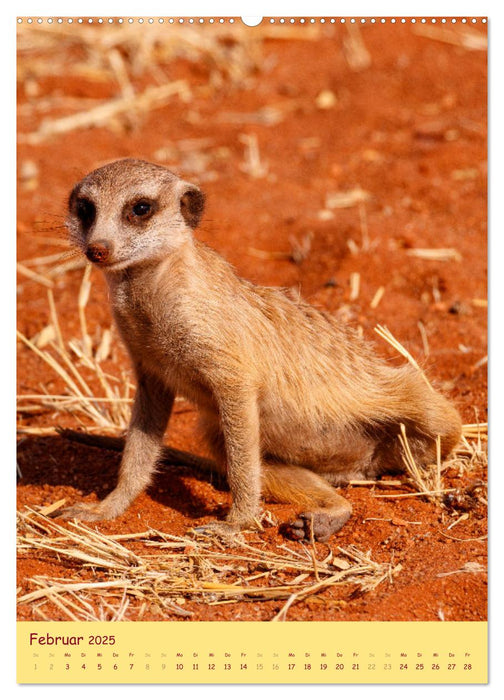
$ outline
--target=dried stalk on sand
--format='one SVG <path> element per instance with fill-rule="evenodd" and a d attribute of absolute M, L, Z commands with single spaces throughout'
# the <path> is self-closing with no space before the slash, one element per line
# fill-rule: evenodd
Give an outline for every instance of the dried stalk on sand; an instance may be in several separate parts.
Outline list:
<path fill-rule="evenodd" d="M 47 343 L 49 349 L 43 350 L 18 330 L 18 338 L 53 370 L 64 383 L 66 394 L 34 393 L 18 396 L 18 409 L 21 413 L 47 409 L 63 413 L 80 414 L 91 422 L 91 429 L 95 428 L 108 433 L 119 433 L 125 430 L 129 422 L 132 384 L 125 377 L 119 379 L 108 374 L 102 369 L 99 357 L 104 354 L 104 342 L 110 343 L 109 335 L 104 336 L 94 355 L 86 321 L 85 309 L 90 295 L 90 275 L 91 267 L 87 266 L 84 272 L 78 299 L 78 312 L 81 334 L 81 341 L 72 340 L 65 344 L 58 319 L 52 291 L 48 290 L 48 299 L 52 326 L 55 338 Z M 98 383 L 105 395 L 100 397 L 91 388 L 91 379 L 94 384 Z M 27 431 L 36 432 L 36 426 Z M 24 428 L 18 430 L 23 433 Z"/>
<path fill-rule="evenodd" d="M 384 339 L 404 357 L 408 360 L 408 362 L 420 372 L 424 380 L 432 391 L 434 390 L 426 376 L 416 361 L 413 357 L 385 326 L 377 325 L 374 330 L 378 335 Z"/>
<path fill-rule="evenodd" d="M 145 532 L 108 536 L 83 524 L 74 522 L 62 525 L 30 509 L 18 514 L 18 550 L 21 555 L 37 553 L 39 557 L 79 568 L 79 578 L 66 579 L 37 576 L 28 581 L 30 590 L 19 597 L 19 604 L 38 606 L 49 602 L 58 606 L 63 619 L 102 620 L 107 604 L 110 611 L 105 619 L 127 619 L 129 610 L 137 617 L 141 605 L 156 606 L 161 617 L 189 616 L 193 613 L 183 606 L 194 602 L 212 605 L 244 601 L 288 601 L 277 617 L 283 620 L 293 603 L 315 593 L 338 585 L 349 584 L 363 591 L 374 589 L 384 581 L 391 581 L 401 568 L 387 563 L 378 563 L 355 547 L 337 548 L 335 553 L 322 546 L 317 550 L 302 546 L 295 551 L 284 545 L 272 551 L 257 547 L 238 537 L 224 549 L 218 539 L 210 537 L 175 536 L 152 529 Z M 324 559 L 319 559 L 321 548 L 325 553 Z"/>

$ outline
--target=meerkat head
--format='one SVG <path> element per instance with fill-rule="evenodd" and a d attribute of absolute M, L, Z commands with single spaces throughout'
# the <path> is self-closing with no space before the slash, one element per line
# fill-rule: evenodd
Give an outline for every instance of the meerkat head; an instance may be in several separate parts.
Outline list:
<path fill-rule="evenodd" d="M 73 188 L 69 201 L 69 210 L 66 222 L 71 241 L 80 248 L 90 261 L 108 271 L 117 271 L 139 263 L 163 258 L 191 237 L 193 229 L 199 224 L 204 208 L 204 195 L 197 187 L 182 180 L 166 168 L 140 160 L 126 159 L 111 163 L 91 172 Z"/>

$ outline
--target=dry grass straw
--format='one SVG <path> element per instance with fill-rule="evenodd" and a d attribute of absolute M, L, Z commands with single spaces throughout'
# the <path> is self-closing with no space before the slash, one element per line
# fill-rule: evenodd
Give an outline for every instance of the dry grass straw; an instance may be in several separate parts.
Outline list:
<path fill-rule="evenodd" d="M 327 193 L 325 203 L 326 208 L 331 209 L 349 208 L 361 205 L 372 197 L 370 193 L 364 190 L 359 186 L 358 186 L 350 190 Z"/>
<path fill-rule="evenodd" d="M 76 251 L 68 247 L 68 243 L 67 239 L 64 240 L 44 238 L 44 244 L 64 245 L 67 249 L 59 253 L 44 256 L 40 256 L 17 263 L 17 270 L 19 274 L 50 289 L 54 289 L 54 278 L 58 277 L 69 271 L 81 269 L 86 267 L 87 261 Z M 35 271 L 32 267 L 38 268 Z"/>
<path fill-rule="evenodd" d="M 114 118 L 132 113 L 146 112 L 165 105 L 175 95 L 183 97 L 187 102 L 190 98 L 190 91 L 187 82 L 183 80 L 179 80 L 160 86 L 146 88 L 143 93 L 133 96 L 117 98 L 83 111 L 64 117 L 44 120 L 38 130 L 29 134 L 20 134 L 19 139 L 21 143 L 27 143 L 31 145 L 36 145 L 43 142 L 52 136 L 85 128 L 106 126 L 112 122 Z"/>
<path fill-rule="evenodd" d="M 464 563 L 459 569 L 448 572 L 440 573 L 436 574 L 437 578 L 441 578 L 449 576 L 460 573 L 474 573 L 472 574 L 483 573 L 481 574 L 487 573 L 488 569 L 479 562 L 474 562 L 470 561 Z"/>
<path fill-rule="evenodd" d="M 378 306 L 385 292 L 385 288 L 384 286 L 380 286 L 375 293 L 370 303 L 370 308 L 375 310 Z"/>
<path fill-rule="evenodd" d="M 444 262 L 456 261 L 459 262 L 462 258 L 461 254 L 456 249 L 450 248 L 436 248 L 432 249 L 412 248 L 406 251 L 407 256 L 415 257 L 431 261 Z"/>
<path fill-rule="evenodd" d="M 454 45 L 469 50 L 473 50 L 486 51 L 488 44 L 486 35 L 468 27 L 444 27 L 434 26 L 427 24 L 421 24 L 417 23 L 412 28 L 414 33 L 418 34 L 430 39 Z"/>
<path fill-rule="evenodd" d="M 89 297 L 91 286 L 90 278 L 91 266 L 86 266 L 84 273 L 78 298 L 78 314 L 82 339 L 65 342 L 62 335 L 52 291 L 48 289 L 48 300 L 50 312 L 51 325 L 45 329 L 44 342 L 30 340 L 18 331 L 18 338 L 53 370 L 56 375 L 63 381 L 65 393 L 52 394 L 48 392 L 40 393 L 31 393 L 18 396 L 18 410 L 21 414 L 50 410 L 57 413 L 67 413 L 86 419 L 86 429 L 90 431 L 97 430 L 115 434 L 123 432 L 129 423 L 132 384 L 128 380 L 126 375 L 119 379 L 105 372 L 101 365 L 101 360 L 107 356 L 110 345 L 110 332 L 107 328 L 102 334 L 101 340 L 94 355 L 91 339 L 89 335 L 85 312 Z M 18 433 L 42 434 L 54 433 L 55 429 L 19 426 Z M 104 396 L 97 396 L 90 384 L 101 386 Z M 43 350 L 40 345 L 45 345 L 49 349 Z M 53 329 L 50 334 L 47 328 Z"/>
<path fill-rule="evenodd" d="M 223 87 L 246 87 L 251 75 L 262 66 L 262 44 L 265 38 L 274 37 L 286 39 L 296 38 L 313 40 L 320 36 L 321 27 L 273 27 L 267 24 L 252 31 L 240 23 L 201 27 L 188 24 L 167 26 L 158 22 L 140 25 L 136 22 L 116 25 L 70 26 L 66 24 L 44 24 L 33 27 L 25 23 L 18 26 L 18 80 L 24 83 L 26 95 L 30 96 L 39 79 L 49 75 L 113 85 L 117 93 L 113 98 L 101 101 L 77 100 L 63 96 L 30 101 L 23 106 L 24 114 L 32 103 L 31 114 L 37 118 L 41 111 L 72 110 L 70 114 L 43 119 L 34 132 L 19 135 L 20 141 L 37 145 L 53 136 L 91 127 L 104 127 L 115 131 L 122 121 L 127 127 L 136 126 L 141 116 L 176 99 L 190 104 L 195 93 L 207 98 Z M 186 80 L 168 81 L 167 68 L 177 58 L 198 64 L 208 73 L 207 83 L 191 88 Z M 138 92 L 135 87 L 142 76 L 148 76 L 148 86 Z"/>
<path fill-rule="evenodd" d="M 488 458 L 486 446 L 487 434 L 487 423 L 482 424 L 468 424 L 463 426 L 461 441 L 446 460 L 441 461 L 441 444 L 439 436 L 436 441 L 436 463 L 428 465 L 418 465 L 413 456 L 407 437 L 405 426 L 401 424 L 398 437 L 402 450 L 403 463 L 405 468 L 406 480 L 401 482 L 383 481 L 380 485 L 408 487 L 413 487 L 413 491 L 397 494 L 375 495 L 376 498 L 389 499 L 401 499 L 415 497 L 423 497 L 437 505 L 442 507 L 446 506 L 448 494 L 452 497 L 450 503 L 453 510 L 457 510 L 458 499 L 465 503 L 467 494 L 472 490 L 473 484 L 466 488 L 446 488 L 444 480 L 444 474 L 447 469 L 454 469 L 458 471 L 458 476 L 462 477 L 478 470 L 486 471 Z M 478 487 L 486 493 L 486 483 L 477 482 Z M 478 500 L 486 506 L 486 496 L 479 496 Z"/>
<path fill-rule="evenodd" d="M 192 62 L 202 61 L 212 71 L 219 71 L 238 83 L 257 67 L 261 55 L 260 46 L 265 39 L 271 38 L 289 40 L 295 39 L 318 40 L 324 28 L 316 25 L 303 27 L 298 25 L 280 27 L 264 23 L 252 31 L 240 23 L 228 24 L 215 24 L 209 27 L 201 27 L 188 24 L 167 26 L 157 22 L 140 25 L 136 22 L 103 26 L 85 24 L 75 27 L 64 24 L 43 24 L 32 27 L 25 23 L 18 26 L 18 78 L 24 79 L 28 72 L 36 77 L 47 74 L 52 67 L 55 75 L 68 75 L 68 63 L 65 57 L 65 50 L 80 50 L 81 58 L 74 61 L 73 70 L 78 74 L 100 80 L 118 79 L 123 89 L 127 79 L 124 75 L 124 67 L 118 67 L 117 61 L 109 55 L 117 53 L 126 58 L 128 70 L 134 75 L 140 75 L 149 70 L 160 78 L 159 66 L 181 56 Z"/>
<path fill-rule="evenodd" d="M 477 308 L 488 308 L 488 300 L 486 299 L 475 298 L 471 300 L 471 303 Z"/>
<path fill-rule="evenodd" d="M 420 321 L 418 321 L 417 325 L 419 329 L 422 341 L 424 354 L 426 358 L 430 356 L 430 350 L 427 333 L 424 324 Z"/>
<path fill-rule="evenodd" d="M 360 291 L 360 273 L 356 272 L 351 273 L 349 282 L 350 286 L 349 301 L 355 301 L 358 299 Z"/>
<path fill-rule="evenodd" d="M 355 24 L 345 23 L 347 33 L 343 41 L 345 58 L 350 68 L 355 71 L 360 71 L 369 68 L 372 62 L 371 56 L 364 43 L 359 26 Z"/>
<path fill-rule="evenodd" d="M 238 139 L 245 145 L 245 151 L 244 162 L 240 165 L 240 169 L 254 179 L 259 179 L 263 178 L 268 174 L 269 168 L 268 164 L 261 159 L 259 146 L 257 136 L 256 134 L 241 134 Z"/>
<path fill-rule="evenodd" d="M 309 231 L 299 238 L 293 235 L 289 236 L 290 251 L 268 251 L 251 247 L 248 248 L 248 253 L 253 256 L 265 260 L 288 260 L 294 264 L 299 265 L 308 258 L 311 252 L 314 235 L 312 231 Z"/>
<path fill-rule="evenodd" d="M 434 390 L 425 374 L 416 361 L 406 348 L 394 337 L 387 327 L 378 324 L 374 329 L 377 334 L 385 340 L 405 358 L 421 375 L 424 380 L 431 390 Z"/>
<path fill-rule="evenodd" d="M 463 424 L 461 441 L 453 452 L 451 457 L 444 463 L 444 468 L 449 468 L 455 469 L 462 475 L 468 472 L 479 470 L 487 471 L 488 463 L 488 423 Z"/>
<path fill-rule="evenodd" d="M 17 263 L 17 272 L 31 280 L 50 288 L 54 287 L 54 282 L 43 275 L 32 270 L 26 266 L 21 263 Z"/>
<path fill-rule="evenodd" d="M 255 124 L 269 126 L 276 126 L 282 122 L 294 111 L 300 106 L 301 100 L 286 99 L 281 102 L 264 106 L 252 112 L 221 112 L 218 117 L 219 121 L 223 123 L 243 125 Z"/>
<path fill-rule="evenodd" d="M 18 550 L 20 554 L 33 555 L 74 569 L 77 573 L 70 578 L 36 576 L 29 580 L 30 592 L 22 594 L 17 602 L 38 609 L 41 604 L 52 603 L 58 607 L 63 618 L 86 621 L 108 619 L 138 619 L 142 606 L 157 611 L 161 617 L 183 616 L 190 617 L 193 613 L 183 606 L 195 602 L 210 606 L 241 601 L 287 601 L 275 619 L 285 619 L 288 610 L 294 602 L 337 585 L 350 584 L 362 591 L 372 590 L 400 571 L 400 567 L 375 562 L 369 553 L 364 553 L 352 546 L 328 551 L 323 559 L 318 559 L 315 547 L 309 549 L 303 545 L 296 550 L 283 545 L 271 552 L 255 546 L 238 537 L 227 547 L 223 547 L 220 540 L 212 537 L 175 536 L 152 529 L 144 532 L 109 536 L 78 522 L 62 525 L 30 509 L 18 514 Z"/>
<path fill-rule="evenodd" d="M 417 490 L 417 492 L 412 494 L 404 494 L 401 496 L 408 497 L 412 495 L 421 496 L 426 496 L 431 500 L 437 502 L 442 498 L 444 494 L 453 490 L 443 488 L 441 456 L 441 443 L 439 435 L 436 441 L 436 463 L 425 468 L 418 465 L 414 458 L 408 441 L 404 424 L 401 424 L 398 438 L 403 451 L 403 461 L 406 473 L 410 481 Z"/>

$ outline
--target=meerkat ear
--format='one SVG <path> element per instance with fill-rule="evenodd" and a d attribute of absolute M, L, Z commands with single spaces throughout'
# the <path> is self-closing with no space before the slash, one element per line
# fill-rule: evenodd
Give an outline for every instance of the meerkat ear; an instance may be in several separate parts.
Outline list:
<path fill-rule="evenodd" d="M 192 228 L 196 228 L 200 221 L 204 209 L 205 197 L 203 193 L 198 189 L 194 187 L 190 187 L 185 190 L 180 200 L 180 207 L 182 215 L 188 225 Z"/>

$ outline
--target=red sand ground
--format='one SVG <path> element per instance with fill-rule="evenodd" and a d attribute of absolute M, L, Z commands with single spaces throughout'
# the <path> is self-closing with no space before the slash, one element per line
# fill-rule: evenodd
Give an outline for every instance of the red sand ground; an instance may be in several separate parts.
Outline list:
<path fill-rule="evenodd" d="M 347 30 L 338 26 L 317 41 L 268 39 L 261 44 L 261 64 L 242 87 L 224 87 L 204 93 L 209 67 L 179 58 L 163 68 L 168 79 L 184 78 L 197 89 L 190 105 L 174 97 L 168 106 L 149 112 L 133 130 L 96 128 L 54 137 L 38 145 L 19 144 L 19 163 L 34 161 L 39 171 L 37 188 L 28 189 L 20 176 L 18 207 L 18 253 L 20 261 L 62 250 L 52 240 L 63 237 L 66 196 L 77 179 L 104 162 L 128 156 L 155 160 L 160 149 L 183 139 L 209 138 L 204 169 L 182 157 L 168 163 L 188 180 L 199 181 L 208 196 L 206 215 L 197 235 L 230 260 L 241 275 L 257 283 L 299 288 L 305 298 L 358 324 L 384 355 L 394 358 L 397 354 L 372 331 L 377 323 L 385 324 L 425 367 L 431 380 L 457 404 L 465 422 L 485 421 L 487 401 L 486 364 L 477 364 L 487 353 L 486 309 L 472 301 L 486 298 L 486 54 L 416 34 L 410 25 L 364 27 L 361 35 L 372 60 L 368 68 L 352 71 L 342 49 Z M 399 576 L 370 593 L 353 597 L 351 589 L 333 589 L 290 607 L 289 620 L 485 620 L 487 612 L 487 578 L 481 573 L 438 574 L 459 570 L 466 562 L 486 563 L 486 513 L 481 506 L 448 532 L 447 527 L 458 517 L 418 498 L 379 500 L 370 488 L 350 487 L 341 490 L 355 508 L 350 522 L 328 543 L 331 548 L 353 544 L 377 560 L 403 564 Z M 66 443 L 61 437 L 27 437 L 20 442 L 18 506 L 41 506 L 67 497 L 68 502 L 101 498 L 113 487 L 120 458 L 116 454 Z M 152 527 L 178 534 L 225 513 L 231 499 L 194 472 L 181 467 L 159 474 L 151 488 L 121 517 L 98 526 L 105 533 L 137 532 Z M 119 92 L 116 84 L 89 77 L 77 80 L 70 75 L 33 77 L 38 87 L 37 100 L 60 96 L 111 98 Z M 19 276 L 18 328 L 30 338 L 50 321 L 45 287 Z M 241 602 L 219 607 L 187 602 L 195 620 L 269 620 L 280 609 L 282 602 Z M 78 337 L 77 297 L 83 271 L 72 271 L 57 278 L 54 293 L 64 337 Z M 18 393 L 62 390 L 59 381 L 30 350 L 19 344 Z M 169 443 L 195 453 L 204 450 L 195 431 L 196 413 L 189 405 L 179 404 L 166 438 Z M 18 566 L 18 584 L 23 594 L 32 588 L 27 580 L 31 575 L 80 576 L 52 558 L 21 554 Z M 363 220 L 358 207 L 333 210 L 334 218 L 320 219 L 327 194 L 359 187 L 371 194 Z M 87 315 L 91 333 L 111 324 L 104 282 L 96 270 Z M 255 179 L 245 172 L 243 134 L 257 136 L 261 157 L 268 169 L 267 177 Z M 308 233 L 313 236 L 310 254 L 299 264 L 278 257 L 260 258 L 251 250 L 290 252 L 292 236 L 301 241 Z M 228 113 L 254 113 L 269 104 L 287 113 L 277 125 L 233 122 Z M 456 248 L 462 259 L 443 262 L 411 258 L 408 249 Z M 47 415 L 20 417 L 21 425 L 78 425 L 75 418 Z M 247 538 L 266 547 L 283 541 L 275 526 Z M 487 476 L 476 471 L 461 478 L 449 472 L 446 486 L 466 486 Z M 19 119 L 19 133 L 36 130 L 41 117 L 23 110 Z M 106 366 L 117 374 L 129 364 L 120 348 Z M 323 89 L 335 95 L 335 105 L 323 110 L 315 102 Z M 350 302 L 350 275 L 360 273 L 360 295 Z M 351 238 L 360 249 L 367 225 L 370 250 L 352 253 L 347 242 Z M 267 506 L 282 521 L 294 514 L 290 506 Z M 154 80 L 151 75 L 136 75 L 132 81 L 138 92 Z M 19 87 L 19 106 L 33 102 L 22 80 Z M 425 356 L 418 323 L 424 326 L 431 352 Z M 386 290 L 376 310 L 369 305 L 381 285 Z M 19 620 L 33 619 L 30 606 L 19 606 Z M 44 608 L 50 619 L 64 619 L 61 612 L 49 605 Z M 162 619 L 153 608 L 142 619 Z M 54 109 L 43 117 L 65 113 Z M 317 545 L 321 557 L 328 545 Z"/>

